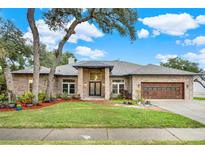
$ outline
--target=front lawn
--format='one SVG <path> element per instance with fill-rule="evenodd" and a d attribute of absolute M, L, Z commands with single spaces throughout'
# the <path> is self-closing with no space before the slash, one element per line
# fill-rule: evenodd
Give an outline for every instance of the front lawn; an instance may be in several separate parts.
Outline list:
<path fill-rule="evenodd" d="M 205 100 L 205 98 L 203 97 L 195 97 L 192 99 L 197 100 Z"/>
<path fill-rule="evenodd" d="M 87 127 L 91 128 L 117 128 L 121 127 L 134 128 L 156 128 L 171 127 L 184 128 L 205 127 L 198 122 L 176 114 L 168 112 L 164 112 L 149 110 L 121 107 L 112 106 L 107 104 L 100 104 L 88 102 L 66 102 L 39 109 L 19 111 L 3 112 L 0 113 L 0 127 L 15 128 L 79 128 L 79 127 L 83 128 Z"/>

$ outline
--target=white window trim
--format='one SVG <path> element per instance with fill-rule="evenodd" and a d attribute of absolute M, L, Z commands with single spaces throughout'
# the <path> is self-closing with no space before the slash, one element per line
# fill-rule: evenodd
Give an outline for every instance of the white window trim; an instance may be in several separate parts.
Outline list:
<path fill-rule="evenodd" d="M 76 83 L 74 82 L 62 82 L 62 94 L 63 92 L 63 85 L 66 84 L 68 85 L 68 95 L 75 95 L 76 91 Z M 72 85 L 73 83 L 75 88 L 74 89 L 74 93 L 70 93 L 70 87 L 71 83 Z"/>
<path fill-rule="evenodd" d="M 114 84 L 117 85 L 117 93 L 113 93 L 113 95 L 119 95 L 120 93 L 120 85 L 123 84 L 124 86 L 124 90 L 125 88 L 125 82 L 126 81 L 122 80 L 124 82 L 112 82 L 112 93 L 113 91 L 113 86 Z"/>

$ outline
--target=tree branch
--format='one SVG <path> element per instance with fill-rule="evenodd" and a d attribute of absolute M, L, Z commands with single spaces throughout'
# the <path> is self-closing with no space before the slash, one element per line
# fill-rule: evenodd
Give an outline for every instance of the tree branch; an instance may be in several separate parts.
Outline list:
<path fill-rule="evenodd" d="M 205 87 L 205 85 L 197 78 L 193 80 L 195 81 L 193 82 L 198 82 L 204 89 Z"/>

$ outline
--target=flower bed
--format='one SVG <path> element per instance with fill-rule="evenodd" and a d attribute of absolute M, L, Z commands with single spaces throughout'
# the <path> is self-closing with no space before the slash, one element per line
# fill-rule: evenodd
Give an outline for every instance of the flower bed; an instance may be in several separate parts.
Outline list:
<path fill-rule="evenodd" d="M 27 103 L 23 103 L 17 102 L 17 104 L 21 104 L 22 108 L 22 110 L 34 109 L 38 109 L 49 106 L 60 103 L 67 102 L 77 103 L 78 102 L 89 102 L 87 101 L 92 102 L 98 103 L 102 104 L 100 103 L 104 104 L 106 102 L 103 100 L 96 100 L 98 101 L 94 100 L 84 100 L 72 99 L 68 100 L 62 99 L 57 99 L 57 100 L 49 102 L 43 102 L 36 105 L 31 106 L 33 107 L 29 107 L 25 104 Z M 0 112 L 3 111 L 16 111 L 16 108 L 0 108 Z"/>

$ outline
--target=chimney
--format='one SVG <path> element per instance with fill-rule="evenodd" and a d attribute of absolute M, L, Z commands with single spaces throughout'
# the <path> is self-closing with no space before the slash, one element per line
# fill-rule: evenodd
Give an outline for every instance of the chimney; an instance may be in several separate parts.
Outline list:
<path fill-rule="evenodd" d="M 74 64 L 75 62 L 75 58 L 72 57 L 72 55 L 69 59 L 68 57 L 68 64 Z"/>

